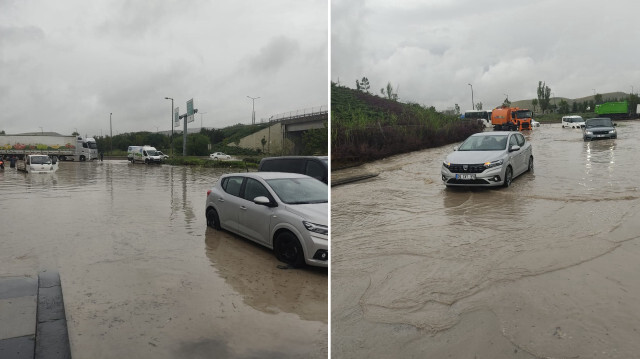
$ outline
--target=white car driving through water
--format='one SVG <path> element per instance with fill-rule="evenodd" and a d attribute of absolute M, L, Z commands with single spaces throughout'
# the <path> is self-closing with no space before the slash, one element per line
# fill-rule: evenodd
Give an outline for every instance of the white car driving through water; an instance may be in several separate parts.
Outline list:
<path fill-rule="evenodd" d="M 447 186 L 500 186 L 509 187 L 513 179 L 523 173 L 533 170 L 533 161 L 532 146 L 520 132 L 502 131 L 484 132 L 474 134 L 469 137 L 458 147 L 454 147 L 454 152 L 448 155 L 443 162 L 441 169 L 442 181 Z"/>

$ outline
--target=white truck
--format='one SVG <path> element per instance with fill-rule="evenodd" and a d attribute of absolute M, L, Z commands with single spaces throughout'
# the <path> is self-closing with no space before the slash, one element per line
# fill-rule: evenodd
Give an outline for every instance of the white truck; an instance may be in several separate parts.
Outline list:
<path fill-rule="evenodd" d="M 46 135 L 0 135 L 0 155 L 5 155 L 9 156 L 14 155 L 21 159 L 30 154 L 42 154 L 50 156 L 55 156 L 62 161 L 66 160 L 79 161 L 94 160 L 98 158 L 98 153 L 96 141 L 92 138 L 84 138 L 80 136 Z"/>
<path fill-rule="evenodd" d="M 146 164 L 157 163 L 162 163 L 164 158 L 159 154 L 155 147 L 145 145 L 143 146 L 129 146 L 127 153 L 127 159 L 133 164 L 136 162 L 142 162 Z"/>
<path fill-rule="evenodd" d="M 40 154 L 30 154 L 25 156 L 17 161 L 16 166 L 17 170 L 22 171 L 29 173 L 52 173 L 58 170 L 58 165 L 56 157 L 49 157 L 48 155 Z"/>

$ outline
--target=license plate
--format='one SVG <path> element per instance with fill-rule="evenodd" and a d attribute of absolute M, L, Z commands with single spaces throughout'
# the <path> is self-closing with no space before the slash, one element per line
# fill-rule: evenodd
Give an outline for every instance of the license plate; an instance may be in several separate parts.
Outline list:
<path fill-rule="evenodd" d="M 474 180 L 476 179 L 476 175 L 474 174 L 456 174 L 456 179 L 461 180 Z"/>

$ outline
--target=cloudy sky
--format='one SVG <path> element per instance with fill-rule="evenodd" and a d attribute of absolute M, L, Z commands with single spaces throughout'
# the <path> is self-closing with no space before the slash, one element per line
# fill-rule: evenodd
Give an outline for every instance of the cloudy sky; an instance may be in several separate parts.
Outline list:
<path fill-rule="evenodd" d="M 186 101 L 192 98 L 200 113 L 188 127 L 223 127 L 239 123 L 251 124 L 252 100 L 246 96 L 261 97 L 255 101 L 256 120 L 291 111 L 328 106 L 328 84 L 329 9 L 327 0 L 244 0 L 234 1 L 200 0 L 187 1 L 169 0 L 136 1 L 130 0 L 0 0 L 0 129 L 10 134 L 39 131 L 69 134 L 77 129 L 83 135 L 108 135 L 111 112 L 113 134 L 135 131 L 167 131 L 171 125 L 171 96 L 182 114 L 186 111 Z"/>
<path fill-rule="evenodd" d="M 538 81 L 544 81 L 555 97 L 578 98 L 600 93 L 620 91 L 627 93 L 640 91 L 640 6 L 636 0 L 612 0 L 607 2 L 590 0 L 549 0 L 523 1 L 501 0 L 411 0 L 399 1 L 377 0 L 333 0 L 331 8 L 331 80 L 355 89 L 355 80 L 366 76 L 376 93 L 389 82 L 398 90 L 400 101 L 410 101 L 444 110 L 459 104 L 462 110 L 471 109 L 471 83 L 475 103 L 482 102 L 485 109 L 501 105 L 507 94 L 511 101 L 537 98 Z"/>

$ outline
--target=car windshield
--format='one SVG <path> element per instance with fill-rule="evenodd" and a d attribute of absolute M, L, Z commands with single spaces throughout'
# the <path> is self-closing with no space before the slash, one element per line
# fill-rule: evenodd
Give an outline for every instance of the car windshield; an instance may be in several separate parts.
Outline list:
<path fill-rule="evenodd" d="M 598 118 L 596 119 L 591 119 L 586 122 L 586 127 L 613 127 L 611 120 L 607 118 Z"/>
<path fill-rule="evenodd" d="M 279 178 L 277 179 L 270 179 L 266 181 L 283 203 L 292 204 L 328 203 L 328 188 L 327 184 L 312 178 Z"/>
<path fill-rule="evenodd" d="M 51 164 L 51 159 L 47 156 L 32 156 L 31 159 L 31 164 Z"/>
<path fill-rule="evenodd" d="M 498 151 L 506 149 L 507 141 L 507 135 L 485 135 L 483 136 L 471 136 L 461 144 L 458 150 L 461 151 Z"/>
<path fill-rule="evenodd" d="M 147 152 L 149 156 L 155 156 L 157 155 L 156 150 L 154 150 L 148 149 Z"/>

